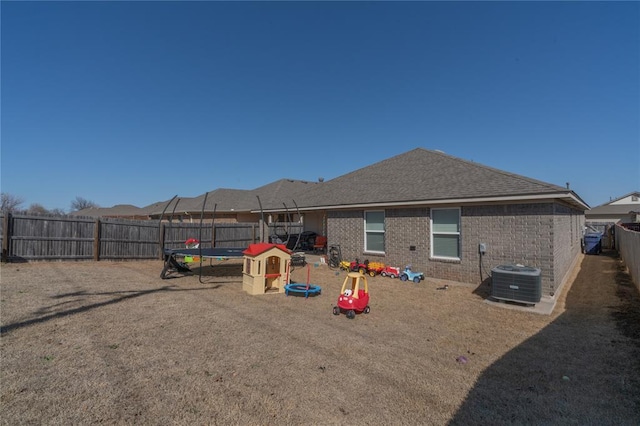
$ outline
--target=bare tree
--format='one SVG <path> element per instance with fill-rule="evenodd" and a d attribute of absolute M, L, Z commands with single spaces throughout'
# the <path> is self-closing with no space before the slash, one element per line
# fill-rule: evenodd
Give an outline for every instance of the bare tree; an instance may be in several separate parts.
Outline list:
<path fill-rule="evenodd" d="M 4 213 L 14 213 L 20 210 L 19 205 L 23 204 L 24 200 L 17 196 L 7 193 L 1 192 L 1 211 Z"/>
<path fill-rule="evenodd" d="M 77 211 L 93 207 L 99 207 L 97 204 L 92 201 L 88 200 L 87 200 L 82 197 L 77 196 L 73 202 L 72 200 L 71 207 L 71 211 Z"/>
<path fill-rule="evenodd" d="M 40 204 L 36 203 L 32 203 L 27 210 L 28 215 L 29 214 L 40 214 L 40 215 L 44 214 L 48 214 L 49 212 L 45 207 Z"/>

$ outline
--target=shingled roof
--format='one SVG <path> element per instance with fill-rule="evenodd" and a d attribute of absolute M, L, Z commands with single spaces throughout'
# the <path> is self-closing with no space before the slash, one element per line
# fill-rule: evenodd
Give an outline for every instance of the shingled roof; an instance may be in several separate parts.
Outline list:
<path fill-rule="evenodd" d="M 155 203 L 143 209 L 151 215 L 160 215 L 164 210 L 166 215 L 171 214 L 175 206 L 175 212 L 181 214 L 185 212 L 193 214 L 201 212 L 206 194 L 206 204 L 204 208 L 205 213 L 215 211 L 220 213 L 260 211 L 260 204 L 257 197 L 260 197 L 260 202 L 278 209 L 294 208 L 295 195 L 312 189 L 317 183 L 291 179 L 281 179 L 253 190 L 245 190 L 222 188 L 214 190 L 196 197 L 181 198 Z"/>
<path fill-rule="evenodd" d="M 252 190 L 244 190 L 221 188 L 196 197 L 180 198 L 154 203 L 141 209 L 130 205 L 129 215 L 145 214 L 158 217 L 163 211 L 167 214 L 173 212 L 195 214 L 201 211 L 205 196 L 207 196 L 205 211 L 222 213 L 260 212 L 259 196 L 264 211 L 281 211 L 294 209 L 309 210 L 408 205 L 503 201 L 519 201 L 549 199 L 560 199 L 583 210 L 590 207 L 572 191 L 567 188 L 518 175 L 452 156 L 439 151 L 418 148 L 354 171 L 322 183 L 290 179 L 282 179 Z M 122 205 L 107 209 L 100 209 L 86 213 L 100 216 L 108 213 L 125 216 L 126 210 Z"/>
<path fill-rule="evenodd" d="M 73 216 L 98 217 L 114 217 L 141 218 L 146 218 L 147 214 L 146 210 L 132 205 L 119 204 L 109 208 L 97 207 L 91 207 L 69 213 Z"/>
<path fill-rule="evenodd" d="M 396 205 L 406 205 L 422 203 L 432 203 L 485 201 L 497 199 L 527 199 L 560 198 L 582 209 L 589 207 L 572 191 L 566 188 L 496 169 L 448 155 L 442 152 L 418 148 L 354 171 L 316 186 L 314 190 L 296 194 L 296 202 L 301 209 L 342 208 L 353 206 Z"/>
<path fill-rule="evenodd" d="M 636 202 L 626 203 L 619 203 L 620 201 L 633 196 L 640 197 L 640 192 L 635 191 L 622 196 L 603 204 L 601 204 L 591 209 L 586 213 L 589 215 L 624 215 L 632 212 L 636 213 L 640 212 L 640 203 Z"/>

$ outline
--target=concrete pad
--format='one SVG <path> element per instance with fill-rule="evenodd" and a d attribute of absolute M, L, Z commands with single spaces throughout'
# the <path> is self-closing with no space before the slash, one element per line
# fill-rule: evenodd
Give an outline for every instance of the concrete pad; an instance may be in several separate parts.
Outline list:
<path fill-rule="evenodd" d="M 502 308 L 522 311 L 545 315 L 550 315 L 553 311 L 558 300 L 554 297 L 542 296 L 540 302 L 534 305 L 509 301 L 500 300 L 490 297 L 484 300 L 485 303 Z"/>

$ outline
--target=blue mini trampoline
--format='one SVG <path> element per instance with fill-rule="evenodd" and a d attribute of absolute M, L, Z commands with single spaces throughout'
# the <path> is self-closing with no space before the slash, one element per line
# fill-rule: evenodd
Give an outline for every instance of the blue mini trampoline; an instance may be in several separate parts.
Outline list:
<path fill-rule="evenodd" d="M 298 295 L 304 295 L 306 299 L 310 295 L 314 296 L 321 293 L 321 287 L 316 285 L 308 284 L 297 284 L 289 284 L 285 285 L 285 294 L 289 295 L 290 293 Z"/>
<path fill-rule="evenodd" d="M 310 295 L 314 296 L 321 294 L 321 287 L 313 284 L 309 284 L 310 278 L 310 268 L 307 264 L 307 284 L 292 283 L 284 285 L 285 293 L 288 297 L 289 293 L 302 296 L 303 294 L 306 299 Z"/>

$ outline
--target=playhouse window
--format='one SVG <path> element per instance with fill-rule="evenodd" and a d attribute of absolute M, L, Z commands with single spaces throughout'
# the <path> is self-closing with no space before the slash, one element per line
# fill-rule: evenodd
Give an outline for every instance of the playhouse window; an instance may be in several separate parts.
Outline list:
<path fill-rule="evenodd" d="M 454 259 L 460 259 L 460 242 L 461 238 L 460 227 L 460 208 L 455 208 L 451 209 L 431 209 L 431 243 L 432 257 Z"/>
<path fill-rule="evenodd" d="M 365 223 L 365 251 L 370 252 L 377 252 L 384 253 L 385 249 L 385 218 L 384 211 L 366 211 L 364 215 Z"/>

